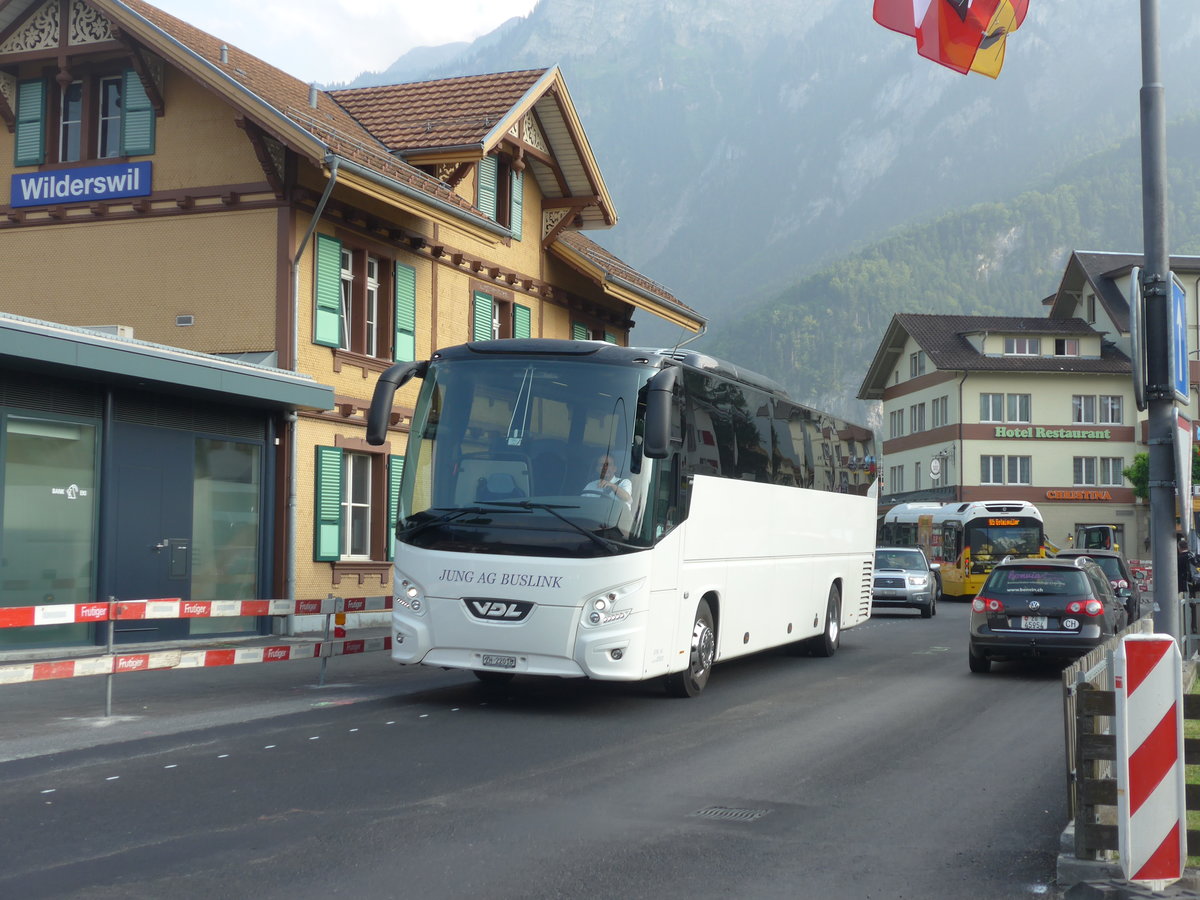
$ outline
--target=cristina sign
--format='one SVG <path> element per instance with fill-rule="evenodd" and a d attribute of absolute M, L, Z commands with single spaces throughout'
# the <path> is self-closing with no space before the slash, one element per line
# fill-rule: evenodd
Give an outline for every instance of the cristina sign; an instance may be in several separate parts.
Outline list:
<path fill-rule="evenodd" d="M 53 171 L 12 175 L 11 207 L 23 207 L 104 200 L 150 195 L 152 188 L 152 162 L 145 162 L 112 164 Z"/>

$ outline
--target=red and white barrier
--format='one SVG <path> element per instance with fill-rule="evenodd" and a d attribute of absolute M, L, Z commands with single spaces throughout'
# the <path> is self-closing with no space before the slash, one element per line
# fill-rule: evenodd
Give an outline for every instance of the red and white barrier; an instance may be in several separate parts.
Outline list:
<path fill-rule="evenodd" d="M 1183 749 L 1183 688 L 1181 656 L 1176 641 L 1168 635 L 1135 635 L 1124 636 L 1115 660 L 1118 815 L 1119 849 L 1123 874 L 1128 880 L 1148 885 L 1153 890 L 1161 890 L 1182 877 L 1186 856 L 1186 805 Z"/>
<path fill-rule="evenodd" d="M 307 599 L 303 600 L 228 600 L 196 601 L 177 598 L 163 598 L 79 604 L 52 604 L 24 607 L 0 607 L 0 628 L 133 620 L 247 616 L 316 615 L 350 612 L 386 611 L 392 608 L 393 596 L 371 596 L 371 597 Z"/>
<path fill-rule="evenodd" d="M 67 660 L 26 663 L 0 667 L 0 685 L 85 676 L 118 674 L 128 672 L 175 668 L 180 664 L 182 653 L 178 650 L 143 653 L 107 655 Z"/>
<path fill-rule="evenodd" d="M 392 645 L 391 637 L 382 637 L 259 647 L 159 651 L 146 653 L 125 653 L 56 661 L 25 663 L 0 667 L 0 685 L 86 676 L 117 674 L 158 669 L 188 669 L 309 659 L 390 650 Z"/>

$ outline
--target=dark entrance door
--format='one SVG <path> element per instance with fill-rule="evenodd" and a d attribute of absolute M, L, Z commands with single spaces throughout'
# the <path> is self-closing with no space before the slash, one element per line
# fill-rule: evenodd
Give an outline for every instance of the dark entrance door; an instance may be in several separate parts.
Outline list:
<path fill-rule="evenodd" d="M 194 476 L 195 436 L 190 432 L 117 422 L 113 430 L 111 495 L 109 504 L 112 537 L 110 591 L 117 600 L 176 598 L 190 600 L 192 547 L 192 512 Z M 188 620 L 182 619 L 116 621 L 115 641 L 121 643 L 173 640 L 188 635 Z"/>

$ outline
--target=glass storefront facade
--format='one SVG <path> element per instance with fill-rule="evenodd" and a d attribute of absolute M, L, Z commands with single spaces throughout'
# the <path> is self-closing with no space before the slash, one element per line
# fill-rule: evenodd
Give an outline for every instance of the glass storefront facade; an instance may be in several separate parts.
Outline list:
<path fill-rule="evenodd" d="M 96 553 L 98 494 L 98 423 L 0 409 L 0 468 L 3 505 L 0 509 L 0 606 L 13 607 L 91 602 L 96 600 Z M 91 642 L 93 625 L 84 623 L 0 630 L 0 647 L 56 645 Z"/>
<path fill-rule="evenodd" d="M 192 567 L 191 598 L 195 600 L 245 600 L 257 598 L 258 567 L 261 527 L 261 448 L 253 444 L 206 438 L 196 438 L 193 496 Z M 251 631 L 256 626 L 254 617 L 216 617 L 190 619 L 190 635 Z"/>
<path fill-rule="evenodd" d="M 146 399 L 116 397 L 117 420 L 43 411 L 0 404 L 0 608 L 91 603 L 108 599 L 151 599 L 170 595 L 199 601 L 259 599 L 269 579 L 266 558 L 265 414 L 231 413 L 185 402 L 169 407 L 175 420 L 148 422 Z M 107 641 L 107 626 L 90 623 L 0 628 L 0 650 L 93 645 Z M 162 582 L 128 577 L 131 573 L 170 563 L 167 553 L 156 552 L 155 540 L 129 540 L 121 527 L 132 518 L 147 524 L 153 534 L 171 538 L 188 553 L 186 577 L 162 590 Z M 251 634 L 260 631 L 260 619 L 250 616 L 191 618 L 158 622 L 150 639 L 164 640 L 191 636 Z M 102 485 L 107 470 L 127 469 L 158 473 L 166 483 L 162 490 L 137 495 L 163 497 L 163 504 L 136 502 L 138 509 L 117 511 L 119 504 L 133 502 L 130 493 L 117 490 L 120 480 Z M 137 434 L 137 439 L 116 442 L 124 449 L 106 466 L 106 426 L 116 434 Z M 153 524 L 166 508 L 184 513 L 183 523 L 160 527 Z M 175 460 L 164 467 L 138 466 L 165 453 Z M 218 434 L 222 417 L 234 436 Z M 155 440 L 152 435 L 175 435 L 171 439 Z"/>

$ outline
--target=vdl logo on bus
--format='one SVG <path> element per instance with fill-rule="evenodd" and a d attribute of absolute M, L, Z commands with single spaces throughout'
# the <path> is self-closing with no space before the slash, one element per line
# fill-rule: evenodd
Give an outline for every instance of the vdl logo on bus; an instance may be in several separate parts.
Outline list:
<path fill-rule="evenodd" d="M 527 617 L 534 605 L 531 601 L 510 601 L 464 598 L 468 610 L 477 618 L 493 620 L 510 621 L 520 621 Z"/>

